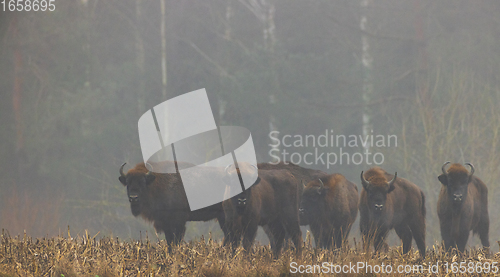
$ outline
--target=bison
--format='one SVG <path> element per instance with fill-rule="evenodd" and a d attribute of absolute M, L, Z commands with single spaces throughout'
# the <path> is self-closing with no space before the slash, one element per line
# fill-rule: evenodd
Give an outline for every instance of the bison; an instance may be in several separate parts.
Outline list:
<path fill-rule="evenodd" d="M 320 178 L 329 175 L 322 171 L 313 169 L 305 168 L 295 164 L 291 162 L 280 162 L 278 163 L 260 163 L 257 165 L 259 170 L 285 170 L 292 174 L 299 182 L 305 182 L 306 184 L 313 180 L 316 180 Z M 268 231 L 266 225 L 263 228 L 267 235 L 270 241 L 272 247 L 276 244 L 274 237 L 273 239 L 272 233 Z M 302 214 L 299 217 L 300 225 L 304 226 L 308 225 L 307 221 L 306 216 Z M 299 198 L 298 203 L 300 203 L 300 199 L 302 195 L 303 186 L 301 184 L 297 193 Z M 287 233 L 286 238 L 287 245 L 290 237 Z"/>
<path fill-rule="evenodd" d="M 300 218 L 301 224 L 309 224 L 315 241 L 316 246 L 329 249 L 333 247 L 338 248 L 342 247 L 342 242 L 346 239 L 350 231 L 352 225 L 356 218 L 358 210 L 358 191 L 356 185 L 348 180 L 341 174 L 333 174 L 311 181 L 304 187 L 300 207 Z"/>
<path fill-rule="evenodd" d="M 313 180 L 319 179 L 319 178 L 327 176 L 328 174 L 322 171 L 302 167 L 297 165 L 290 162 L 280 162 L 275 164 L 271 163 L 260 163 L 257 165 L 259 170 L 274 170 L 281 169 L 289 171 L 294 177 L 307 183 Z"/>
<path fill-rule="evenodd" d="M 127 193 L 132 213 L 135 217 L 140 216 L 147 221 L 152 222 L 156 231 L 165 233 L 165 238 L 168 244 L 172 243 L 176 244 L 183 239 L 186 228 L 185 226 L 187 221 L 208 221 L 216 218 L 225 235 L 225 218 L 221 202 L 205 208 L 194 211 L 190 211 L 187 197 L 179 173 L 160 173 L 150 172 L 146 167 L 144 163 L 139 163 L 125 174 L 123 170 L 125 163 L 120 167 L 120 175 L 119 179 L 122 184 L 127 187 Z M 223 169 L 219 172 L 215 168 L 206 170 L 212 170 L 214 174 L 223 174 Z M 169 164 L 174 167 L 174 162 L 163 162 Z"/>
<path fill-rule="evenodd" d="M 470 172 L 462 165 L 458 163 L 451 164 L 447 171 L 445 168 L 451 162 L 446 162 L 442 167 L 442 174 L 437 177 L 442 185 L 437 205 L 437 211 L 440 222 L 441 234 L 446 250 L 456 248 L 463 253 L 471 231 L 479 236 L 483 247 L 489 247 L 489 228 L 488 201 L 487 197 L 488 191 L 486 186 L 478 177 L 474 176 L 474 166 L 470 163 L 466 163 L 470 168 Z"/>
<path fill-rule="evenodd" d="M 273 255 L 277 257 L 281 250 L 285 237 L 285 233 L 289 234 L 295 246 L 297 253 L 300 254 L 302 246 L 302 238 L 299 224 L 298 209 L 298 180 L 286 170 L 258 170 L 258 174 L 259 178 L 255 184 L 241 193 L 223 202 L 223 206 L 226 217 L 226 227 L 228 233 L 224 240 L 225 245 L 230 244 L 234 250 L 238 245 L 242 237 L 243 239 L 243 247 L 247 253 L 251 247 L 257 232 L 258 226 L 263 226 L 270 239 L 274 241 L 272 244 Z M 228 168 L 227 174 L 237 174 L 242 170 L 256 170 L 240 165 L 239 169 Z"/>
<path fill-rule="evenodd" d="M 421 256 L 425 257 L 425 216 L 426 214 L 424 194 L 420 188 L 411 182 L 405 179 L 397 177 L 397 172 L 393 175 L 389 174 L 384 170 L 378 167 L 370 168 L 366 173 L 361 172 L 361 180 L 363 188 L 360 197 L 359 209 L 360 213 L 360 230 L 363 237 L 364 249 L 368 249 L 371 241 L 373 238 L 375 252 L 387 247 L 385 239 L 389 231 L 394 228 L 403 243 L 403 253 L 407 253 L 411 249 L 412 238 L 414 238 Z"/>

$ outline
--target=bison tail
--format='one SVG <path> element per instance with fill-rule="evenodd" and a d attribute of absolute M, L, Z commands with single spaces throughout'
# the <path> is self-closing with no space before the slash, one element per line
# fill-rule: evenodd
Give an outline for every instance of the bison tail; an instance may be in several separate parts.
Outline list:
<path fill-rule="evenodd" d="M 423 192 L 424 191 L 421 191 L 422 201 L 422 206 L 421 208 L 422 214 L 425 218 L 426 214 L 425 201 L 425 196 Z"/>

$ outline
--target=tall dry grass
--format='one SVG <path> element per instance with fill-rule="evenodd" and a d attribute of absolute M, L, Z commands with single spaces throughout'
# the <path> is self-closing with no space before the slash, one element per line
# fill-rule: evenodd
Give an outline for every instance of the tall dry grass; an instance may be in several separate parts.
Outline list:
<path fill-rule="evenodd" d="M 0 242 L 0 276 L 52 276 L 56 277 L 91 276 L 205 276 L 319 276 L 319 270 L 314 274 L 293 274 L 294 269 L 301 265 L 317 265 L 321 267 L 323 262 L 341 265 L 355 264 L 359 262 L 373 265 L 391 265 L 394 271 L 390 276 L 431 276 L 428 272 L 429 265 L 435 265 L 439 262 L 439 273 L 432 276 L 446 276 L 446 270 L 444 263 L 461 262 L 478 264 L 500 262 L 500 255 L 488 256 L 477 250 L 471 250 L 462 255 L 446 253 L 438 246 L 430 246 L 425 259 L 420 259 L 418 253 L 412 251 L 405 255 L 401 254 L 401 247 L 391 247 L 388 252 L 377 254 L 362 251 L 361 245 L 354 243 L 355 247 L 334 251 L 311 248 L 307 243 L 302 256 L 297 258 L 292 250 L 287 248 L 278 259 L 274 259 L 268 246 L 255 245 L 247 257 L 240 247 L 234 254 L 226 248 L 222 247 L 221 242 L 210 239 L 193 241 L 172 247 L 170 251 L 165 242 L 153 242 L 147 239 L 140 241 L 121 241 L 116 238 L 105 237 L 100 239 L 89 235 L 73 238 L 69 233 L 67 238 L 60 237 L 36 239 L 26 236 L 12 237 L 3 232 Z M 395 274 L 399 265 L 408 266 L 417 270 L 410 273 Z M 360 270 L 359 276 L 373 276 L 380 275 Z M 468 274 L 472 276 L 493 276 L 493 274 Z M 293 262 L 297 263 L 292 267 Z"/>

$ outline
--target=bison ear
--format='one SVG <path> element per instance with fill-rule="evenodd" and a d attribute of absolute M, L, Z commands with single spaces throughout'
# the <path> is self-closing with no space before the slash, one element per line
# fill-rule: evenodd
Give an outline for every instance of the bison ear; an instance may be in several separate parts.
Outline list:
<path fill-rule="evenodd" d="M 125 186 L 126 186 L 126 178 L 124 176 L 120 176 L 119 179 L 120 182 Z"/>
<path fill-rule="evenodd" d="M 153 174 L 149 173 L 147 174 L 146 175 L 146 185 L 150 185 L 156 178 L 157 177 Z"/>
<path fill-rule="evenodd" d="M 449 185 L 448 184 L 448 179 L 446 175 L 442 174 L 438 176 L 438 180 L 445 186 Z"/>
<path fill-rule="evenodd" d="M 324 187 L 319 187 L 317 188 L 317 192 L 319 195 L 323 195 L 327 189 L 327 188 L 323 186 Z"/>

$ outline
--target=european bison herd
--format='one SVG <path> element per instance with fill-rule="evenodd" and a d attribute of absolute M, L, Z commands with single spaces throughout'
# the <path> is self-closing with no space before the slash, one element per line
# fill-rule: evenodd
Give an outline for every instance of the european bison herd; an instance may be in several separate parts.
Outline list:
<path fill-rule="evenodd" d="M 258 226 L 262 226 L 270 241 L 274 256 L 279 256 L 286 237 L 292 240 L 296 253 L 300 256 L 303 245 L 300 225 L 309 225 L 317 247 L 326 248 L 341 248 L 345 242 L 359 210 L 360 216 L 360 229 L 365 250 L 372 245 L 376 251 L 387 250 L 385 239 L 389 231 L 393 229 L 402 241 L 404 254 L 409 251 L 414 239 L 421 256 L 425 257 L 425 221 L 426 213 L 424 192 L 417 185 L 403 178 L 388 173 L 380 167 L 374 167 L 360 174 L 361 192 L 358 198 L 358 187 L 340 174 L 328 174 L 322 171 L 304 168 L 291 163 L 281 162 L 277 164 L 259 163 L 257 167 L 242 163 L 238 167 L 228 166 L 224 169 L 218 168 L 205 168 L 208 176 L 227 177 L 247 171 L 249 175 L 258 175 L 254 185 L 229 199 L 202 209 L 191 211 L 179 173 L 153 173 L 141 162 L 124 174 L 124 163 L 120 168 L 120 182 L 126 187 L 132 214 L 153 223 L 157 232 L 164 232 L 167 244 L 176 244 L 183 240 L 187 221 L 206 221 L 217 219 L 224 234 L 224 245 L 236 249 L 241 241 L 245 252 L 250 251 L 257 232 Z M 446 250 L 456 249 L 463 252 L 471 231 L 479 235 L 483 247 L 489 248 L 489 219 L 487 205 L 487 186 L 474 173 L 474 165 L 466 163 L 470 170 L 463 165 L 455 163 L 446 168 L 450 162 L 446 162 L 442 167 L 442 174 L 437 177 L 442 186 L 437 205 L 442 237 Z M 174 162 L 163 162 L 162 166 L 178 167 Z"/>

